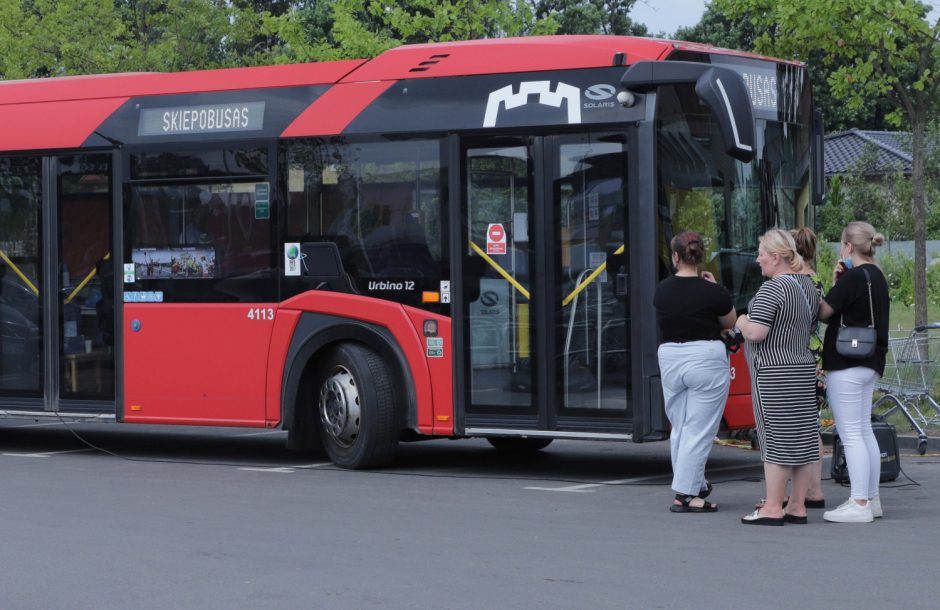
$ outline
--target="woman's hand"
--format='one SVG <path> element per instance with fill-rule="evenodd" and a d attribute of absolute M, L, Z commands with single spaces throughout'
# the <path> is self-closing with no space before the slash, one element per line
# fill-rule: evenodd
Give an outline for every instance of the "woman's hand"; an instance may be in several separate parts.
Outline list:
<path fill-rule="evenodd" d="M 717 283 L 715 278 L 713 274 L 711 272 L 707 271 L 703 271 L 700 275 L 701 278 L 713 283 Z"/>
<path fill-rule="evenodd" d="M 846 270 L 845 264 L 840 260 L 836 264 L 833 270 L 833 284 L 835 284 Z"/>

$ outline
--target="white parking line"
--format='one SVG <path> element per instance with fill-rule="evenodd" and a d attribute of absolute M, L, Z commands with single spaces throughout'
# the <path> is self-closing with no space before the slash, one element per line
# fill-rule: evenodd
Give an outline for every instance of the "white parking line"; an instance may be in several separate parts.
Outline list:
<path fill-rule="evenodd" d="M 266 431 L 238 434 L 233 436 L 240 437 L 245 437 L 265 435 L 276 434 L 283 433 L 283 430 L 264 430 Z"/>
<path fill-rule="evenodd" d="M 3 456 L 17 457 L 40 458 L 49 457 L 55 455 L 61 454 L 93 451 L 93 449 L 87 448 L 85 449 L 68 450 L 60 451 L 44 452 L 28 453 L 6 452 L 2 453 Z"/>
<path fill-rule="evenodd" d="M 26 428 L 47 426 L 64 425 L 63 422 L 56 421 L 54 422 L 35 423 L 29 424 L 25 424 L 12 426 L 8 426 L 8 428 Z"/>
<path fill-rule="evenodd" d="M 596 488 L 610 486 L 623 485 L 665 478 L 669 478 L 670 474 L 661 474 L 657 475 L 651 475 L 626 479 L 614 480 L 590 484 L 582 484 L 559 487 L 551 487 L 529 486 L 523 488 L 527 490 L 548 491 L 578 493 L 593 493 Z M 743 466 L 733 466 L 713 469 L 709 469 L 709 473 L 755 468 L 761 464 L 754 464 Z"/>
<path fill-rule="evenodd" d="M 244 471 L 261 472 L 284 473 L 292 473 L 299 469 L 311 469 L 331 465 L 331 463 L 326 462 L 324 463 L 317 463 L 305 465 L 274 467 L 241 467 L 237 469 Z"/>

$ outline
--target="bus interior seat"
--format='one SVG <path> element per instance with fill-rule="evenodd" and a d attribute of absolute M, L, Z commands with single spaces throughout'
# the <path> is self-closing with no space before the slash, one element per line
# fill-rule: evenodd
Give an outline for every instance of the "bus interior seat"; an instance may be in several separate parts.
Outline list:
<path fill-rule="evenodd" d="M 332 241 L 316 241 L 301 243 L 301 266 L 302 274 L 313 287 L 318 290 L 329 290 L 356 294 L 358 291 L 350 274 L 346 272 L 338 245 Z"/>

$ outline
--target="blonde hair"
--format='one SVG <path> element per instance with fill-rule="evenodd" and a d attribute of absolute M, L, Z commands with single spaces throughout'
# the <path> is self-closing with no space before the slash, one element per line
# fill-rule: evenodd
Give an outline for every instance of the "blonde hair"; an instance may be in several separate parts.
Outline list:
<path fill-rule="evenodd" d="M 792 272 L 797 273 L 803 268 L 803 259 L 798 252 L 794 238 L 789 232 L 778 228 L 772 228 L 762 235 L 759 241 L 768 255 L 779 255 L 788 265 Z"/>
<path fill-rule="evenodd" d="M 881 245 L 885 242 L 885 238 L 882 234 L 877 232 L 871 224 L 863 221 L 853 221 L 846 226 L 842 233 L 842 241 L 850 243 L 859 254 L 866 257 L 873 258 L 875 254 L 875 248 Z"/>

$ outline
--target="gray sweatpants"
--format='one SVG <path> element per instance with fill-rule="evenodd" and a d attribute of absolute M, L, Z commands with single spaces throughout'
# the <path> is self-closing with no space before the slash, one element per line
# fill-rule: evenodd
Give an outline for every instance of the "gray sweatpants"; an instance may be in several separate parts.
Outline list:
<path fill-rule="evenodd" d="M 679 494 L 697 495 L 705 485 L 705 466 L 725 405 L 730 384 L 730 367 L 724 344 L 718 340 L 681 343 L 665 343 L 659 346 L 658 357 L 667 417 L 672 425 L 670 444 L 673 473 L 672 489 Z"/>

